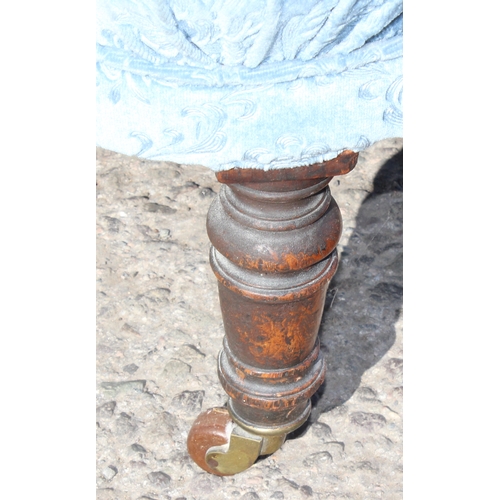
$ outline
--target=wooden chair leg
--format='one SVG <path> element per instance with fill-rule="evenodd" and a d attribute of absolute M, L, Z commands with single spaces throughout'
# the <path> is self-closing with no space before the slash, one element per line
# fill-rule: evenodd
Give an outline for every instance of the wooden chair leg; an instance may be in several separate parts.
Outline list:
<path fill-rule="evenodd" d="M 312 166 L 268 171 L 237 169 L 217 174 L 218 180 L 224 184 L 208 213 L 207 228 L 212 247 L 210 257 L 212 268 L 218 280 L 220 302 L 226 335 L 218 362 L 219 379 L 229 397 L 227 409 L 210 410 L 199 416 L 188 437 L 188 450 L 194 461 L 205 470 L 220 475 L 234 474 L 251 466 L 258 456 L 271 453 L 280 447 L 287 434 L 301 426 L 308 418 L 311 408 L 310 398 L 324 381 L 325 368 L 319 347 L 318 334 L 328 285 L 338 266 L 337 244 L 342 230 L 341 212 L 331 195 L 328 185 L 334 176 L 348 173 L 356 164 L 358 154 L 347 151 L 333 160 Z"/>

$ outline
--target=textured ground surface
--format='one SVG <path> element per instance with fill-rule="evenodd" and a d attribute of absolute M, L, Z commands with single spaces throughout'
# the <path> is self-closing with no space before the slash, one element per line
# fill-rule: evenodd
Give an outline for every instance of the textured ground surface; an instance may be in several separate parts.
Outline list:
<path fill-rule="evenodd" d="M 340 244 L 341 266 L 330 287 L 320 333 L 323 352 L 328 366 L 327 380 L 315 399 L 310 421 L 277 452 L 238 476 L 220 478 L 203 472 L 188 458 L 185 443 L 191 424 L 200 411 L 224 404 L 226 397 L 217 380 L 216 358 L 224 336 L 215 280 L 208 262 L 209 244 L 205 229 L 206 211 L 219 188 L 212 172 L 204 167 L 188 167 L 171 163 L 145 161 L 97 149 L 97 435 L 96 478 L 98 499 L 188 499 L 375 499 L 394 500 L 402 498 L 402 417 L 402 146 L 400 138 L 379 142 L 360 155 L 357 167 L 348 176 L 332 179 L 331 190 L 343 213 L 344 231 Z"/>

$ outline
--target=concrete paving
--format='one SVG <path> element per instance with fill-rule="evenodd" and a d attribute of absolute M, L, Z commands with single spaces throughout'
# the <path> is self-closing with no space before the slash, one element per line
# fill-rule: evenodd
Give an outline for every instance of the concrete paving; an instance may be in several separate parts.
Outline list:
<path fill-rule="evenodd" d="M 394 500 L 402 498 L 402 425 L 403 421 L 402 386 L 402 195 L 402 138 L 379 141 L 361 154 L 355 170 L 346 176 L 334 178 L 329 186 L 343 214 L 344 230 L 339 246 L 341 265 L 330 287 L 320 332 L 322 350 L 328 366 L 327 380 L 314 399 L 313 413 L 306 425 L 289 438 L 278 452 L 261 460 L 245 472 L 232 477 L 218 477 L 205 473 L 190 460 L 185 445 L 190 426 L 200 411 L 225 404 L 226 396 L 217 379 L 216 360 L 224 336 L 216 283 L 208 261 L 209 242 L 205 229 L 206 212 L 219 187 L 213 172 L 204 167 L 147 161 L 97 149 L 97 432 L 96 483 L 98 500 L 293 499 L 375 499 Z"/>

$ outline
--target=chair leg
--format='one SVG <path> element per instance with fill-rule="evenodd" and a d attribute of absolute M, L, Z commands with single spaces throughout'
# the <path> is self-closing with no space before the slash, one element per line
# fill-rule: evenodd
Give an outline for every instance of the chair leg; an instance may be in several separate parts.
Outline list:
<path fill-rule="evenodd" d="M 210 257 L 212 268 L 218 280 L 220 302 L 225 330 L 225 336 L 218 362 L 219 379 L 229 398 L 227 408 L 218 408 L 202 413 L 195 422 L 188 437 L 188 451 L 195 462 L 206 471 L 219 475 L 235 474 L 251 466 L 259 456 L 272 453 L 280 447 L 288 434 L 302 425 L 308 418 L 311 408 L 310 398 L 324 381 L 325 368 L 319 347 L 318 333 L 328 285 L 338 266 L 337 246 L 342 228 L 340 210 L 331 195 L 328 185 L 333 176 L 349 172 L 356 164 L 357 154 L 347 151 L 331 161 L 307 167 L 267 171 L 244 169 L 218 173 L 217 177 L 224 185 L 208 212 L 207 229 L 212 246 Z"/>

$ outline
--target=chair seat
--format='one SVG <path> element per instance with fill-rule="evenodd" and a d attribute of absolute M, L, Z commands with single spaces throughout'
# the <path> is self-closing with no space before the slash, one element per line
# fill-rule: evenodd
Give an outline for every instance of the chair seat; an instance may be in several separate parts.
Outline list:
<path fill-rule="evenodd" d="M 309 165 L 330 160 L 344 150 L 361 151 L 374 142 L 385 138 L 402 136 L 402 0 L 260 1 L 191 2 L 148 0 L 98 0 L 97 50 L 97 142 L 99 146 L 125 154 L 186 164 L 200 164 L 217 171 L 238 168 L 274 169 Z"/>

